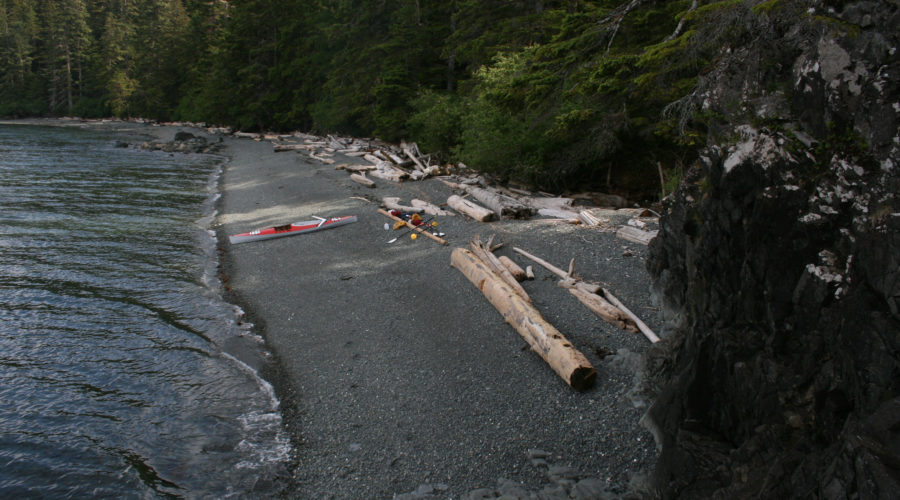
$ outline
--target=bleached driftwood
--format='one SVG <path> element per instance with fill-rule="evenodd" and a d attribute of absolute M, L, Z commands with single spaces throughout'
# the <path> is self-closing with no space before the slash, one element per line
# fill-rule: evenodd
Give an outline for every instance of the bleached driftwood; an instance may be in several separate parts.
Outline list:
<path fill-rule="evenodd" d="M 639 244 L 646 245 L 659 233 L 655 230 L 651 231 L 647 231 L 631 226 L 622 226 L 616 231 L 616 236 L 627 241 Z"/>
<path fill-rule="evenodd" d="M 304 144 L 273 144 L 273 151 L 277 153 L 280 152 L 285 152 L 305 150 L 309 149 L 309 146 Z"/>
<path fill-rule="evenodd" d="M 398 210 L 401 212 L 421 213 L 425 210 L 412 206 L 408 206 L 400 204 L 400 197 L 383 197 L 382 200 L 383 204 L 387 209 L 392 210 Z"/>
<path fill-rule="evenodd" d="M 495 213 L 491 210 L 476 204 L 457 195 L 451 195 L 447 201 L 448 206 L 461 213 L 481 222 L 487 222 L 493 220 L 495 217 Z"/>
<path fill-rule="evenodd" d="M 335 170 L 346 170 L 352 172 L 364 172 L 374 170 L 377 168 L 371 165 L 358 165 L 340 164 L 335 166 Z"/>
<path fill-rule="evenodd" d="M 444 216 L 451 215 L 449 216 L 455 215 L 454 213 L 446 210 L 441 209 L 439 206 L 435 205 L 423 200 L 417 199 L 412 199 L 410 203 L 414 207 L 421 208 L 423 212 L 430 215 Z"/>
<path fill-rule="evenodd" d="M 487 243 L 482 242 L 478 235 L 469 242 L 472 252 L 488 266 L 498 277 L 506 282 L 508 286 L 524 300 L 530 303 L 531 300 L 527 293 L 511 273 L 493 253 L 492 247 L 493 237 L 490 238 Z"/>
<path fill-rule="evenodd" d="M 520 266 L 507 256 L 503 255 L 498 257 L 498 259 L 516 280 L 520 282 L 525 280 L 527 276 L 525 271 Z"/>
<path fill-rule="evenodd" d="M 501 314 L 506 322 L 515 328 L 521 337 L 531 346 L 532 350 L 542 357 L 558 375 L 576 390 L 584 390 L 589 388 L 595 383 L 596 371 L 582 353 L 576 349 L 572 345 L 559 331 L 543 318 L 533 305 L 518 295 L 483 262 L 471 252 L 463 248 L 455 248 L 451 255 L 451 265 L 456 268 L 483 293 L 488 300 Z"/>
<path fill-rule="evenodd" d="M 609 301 L 611 303 L 622 311 L 632 319 L 640 331 L 653 343 L 659 342 L 660 339 L 651 328 L 647 325 L 636 315 L 631 311 L 607 289 L 603 288 L 602 290 L 605 296 Z"/>
<path fill-rule="evenodd" d="M 367 187 L 372 188 L 376 187 L 375 182 L 368 178 L 363 174 L 354 173 L 349 176 L 354 181 Z"/>
<path fill-rule="evenodd" d="M 565 283 L 560 285 L 569 289 L 572 294 L 588 307 L 606 320 L 606 313 L 612 313 L 610 322 L 616 324 L 620 322 L 624 323 L 624 328 L 641 332 L 653 343 L 658 342 L 659 338 L 652 330 L 617 299 L 606 289 L 595 284 L 587 283 L 574 275 L 574 258 L 570 266 L 569 271 L 565 271 L 536 256 L 529 253 L 519 248 L 513 247 L 514 251 L 530 259 L 546 268 L 553 273 L 562 278 Z M 597 301 L 592 295 L 601 298 L 606 304 Z M 609 311 L 607 304 L 618 312 Z"/>

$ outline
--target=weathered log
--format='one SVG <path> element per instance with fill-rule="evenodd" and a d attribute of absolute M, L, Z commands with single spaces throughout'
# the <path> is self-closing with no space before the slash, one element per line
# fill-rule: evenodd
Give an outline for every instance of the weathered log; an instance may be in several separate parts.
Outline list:
<path fill-rule="evenodd" d="M 646 245 L 657 235 L 658 231 L 645 231 L 641 229 L 629 226 L 623 226 L 616 231 L 616 236 L 627 241 L 639 244 Z"/>
<path fill-rule="evenodd" d="M 432 215 L 437 215 L 441 216 L 450 215 L 450 216 L 455 215 L 454 213 L 446 210 L 441 209 L 439 206 L 435 205 L 423 200 L 417 199 L 411 199 L 411 205 L 417 208 L 421 208 L 424 213 Z"/>
<path fill-rule="evenodd" d="M 602 291 L 607 300 L 612 304 L 621 310 L 633 320 L 639 330 L 653 343 L 659 342 L 660 338 L 636 315 L 631 311 L 608 290 L 604 287 Z"/>
<path fill-rule="evenodd" d="M 273 151 L 277 153 L 280 152 L 287 152 L 294 151 L 305 150 L 309 148 L 306 144 L 274 144 L 273 147 Z"/>
<path fill-rule="evenodd" d="M 514 251 L 530 259 L 546 268 L 567 282 L 563 286 L 567 287 L 571 286 L 570 290 L 575 289 L 587 294 L 596 295 L 602 292 L 602 297 L 610 304 L 621 311 L 625 316 L 633 322 L 635 328 L 644 334 L 653 343 L 658 342 L 659 338 L 655 333 L 608 290 L 595 284 L 587 283 L 575 277 L 572 268 L 574 263 L 570 263 L 570 270 L 567 272 L 517 247 L 513 247 Z M 580 294 L 572 293 L 581 300 Z M 587 303 L 582 300 L 582 303 L 589 307 Z"/>
<path fill-rule="evenodd" d="M 532 350 L 542 357 L 558 375 L 576 390 L 586 390 L 594 384 L 596 377 L 596 371 L 583 354 L 579 351 L 554 327 L 543 318 L 533 305 L 523 299 L 471 252 L 463 248 L 455 248 L 451 255 L 451 265 L 456 268 L 485 295 L 488 300 L 501 314 L 506 322 L 515 328 L 521 337 L 531 346 Z"/>
<path fill-rule="evenodd" d="M 511 259 L 505 255 L 497 257 L 499 260 L 515 279 L 520 282 L 525 280 L 527 276 L 525 271 L 516 263 Z"/>
<path fill-rule="evenodd" d="M 630 317 L 624 312 L 598 294 L 577 286 L 572 281 L 562 280 L 557 284 L 566 289 L 584 305 L 604 320 L 609 323 L 620 328 L 635 332 L 637 332 L 638 328 Z"/>
<path fill-rule="evenodd" d="M 371 165 L 358 165 L 340 164 L 335 166 L 335 170 L 346 170 L 352 172 L 364 172 L 374 170 L 377 168 Z"/>
<path fill-rule="evenodd" d="M 383 204 L 387 209 L 392 210 L 398 210 L 402 212 L 422 213 L 424 209 L 411 206 L 407 206 L 400 204 L 400 197 L 383 197 L 382 200 Z"/>
<path fill-rule="evenodd" d="M 365 176 L 365 174 L 360 174 L 354 173 L 349 176 L 354 181 L 367 187 L 372 188 L 376 187 L 375 182 Z"/>
<path fill-rule="evenodd" d="M 480 222 L 487 222 L 493 220 L 495 217 L 495 213 L 491 210 L 476 204 L 457 195 L 452 195 L 448 198 L 447 203 L 451 208 Z"/>
<path fill-rule="evenodd" d="M 469 243 L 472 252 L 486 264 L 498 277 L 506 282 L 509 287 L 525 301 L 530 302 L 532 301 L 524 289 L 510 272 L 494 254 L 491 245 L 493 238 L 489 239 L 487 243 L 482 242 L 479 236 L 475 236 Z"/>
<path fill-rule="evenodd" d="M 428 237 L 434 240 L 443 245 L 449 244 L 443 239 L 429 232 L 421 227 L 416 226 L 398 217 L 397 217 L 382 209 L 378 209 L 378 212 L 388 217 L 393 220 L 398 222 L 402 222 L 408 227 L 415 231 Z"/>
<path fill-rule="evenodd" d="M 494 191 L 474 186 L 467 186 L 465 189 L 469 194 L 484 205 L 495 212 L 502 218 L 527 219 L 535 215 L 537 209 L 526 205 L 513 198 Z"/>

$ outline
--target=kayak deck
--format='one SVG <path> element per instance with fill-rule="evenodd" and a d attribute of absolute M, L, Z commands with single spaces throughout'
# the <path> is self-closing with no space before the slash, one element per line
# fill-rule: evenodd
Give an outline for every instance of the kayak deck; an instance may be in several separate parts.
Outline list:
<path fill-rule="evenodd" d="M 339 217 L 325 218 L 313 216 L 315 220 L 306 221 L 254 230 L 249 232 L 242 233 L 229 236 L 229 241 L 234 244 L 256 241 L 317 231 L 331 228 L 358 221 L 356 215 Z"/>

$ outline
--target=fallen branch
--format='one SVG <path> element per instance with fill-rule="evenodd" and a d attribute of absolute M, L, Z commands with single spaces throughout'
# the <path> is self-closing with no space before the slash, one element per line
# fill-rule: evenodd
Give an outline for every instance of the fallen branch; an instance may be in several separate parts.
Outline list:
<path fill-rule="evenodd" d="M 659 342 L 659 338 L 655 333 L 608 290 L 597 285 L 587 283 L 574 276 L 574 258 L 570 265 L 569 271 L 565 271 L 551 264 L 546 261 L 519 248 L 513 247 L 514 251 L 536 262 L 561 278 L 567 283 L 560 285 L 568 288 L 572 294 L 593 311 L 605 318 L 604 314 L 611 312 L 601 303 L 594 300 L 590 295 L 598 297 L 618 311 L 613 313 L 611 323 L 621 321 L 625 324 L 624 328 L 642 332 L 652 343 Z M 594 304 L 598 309 L 593 308 L 590 304 Z M 601 297 L 597 292 L 603 293 Z M 627 322 L 623 317 L 627 318 Z"/>
<path fill-rule="evenodd" d="M 621 310 L 633 320 L 639 330 L 653 343 L 659 342 L 660 338 L 641 320 L 632 312 L 607 289 L 603 288 L 602 290 L 604 295 L 609 301 L 611 303 Z"/>
<path fill-rule="evenodd" d="M 438 206 L 430 203 L 426 201 L 418 199 L 412 199 L 410 204 L 414 207 L 419 208 L 426 214 L 443 216 L 451 215 L 451 216 L 456 214 L 442 209 Z"/>
<path fill-rule="evenodd" d="M 616 236 L 627 241 L 643 245 L 648 245 L 651 240 L 657 235 L 658 231 L 647 231 L 631 226 L 623 226 L 616 231 Z"/>
<path fill-rule="evenodd" d="M 571 343 L 554 327 L 543 318 L 533 305 L 523 299 L 471 252 L 463 248 L 455 248 L 451 255 L 451 265 L 456 268 L 485 295 L 488 300 L 501 314 L 506 322 L 515 328 L 521 337 L 530 345 L 532 350 L 542 357 L 558 375 L 576 390 L 584 390 L 593 386 L 596 378 L 596 371 L 582 353 L 573 347 Z"/>

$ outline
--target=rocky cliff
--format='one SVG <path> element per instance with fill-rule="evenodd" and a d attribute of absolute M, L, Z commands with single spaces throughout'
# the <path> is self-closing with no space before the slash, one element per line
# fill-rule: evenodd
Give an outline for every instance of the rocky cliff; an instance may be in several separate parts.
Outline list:
<path fill-rule="evenodd" d="M 661 446 L 661 458 L 646 490 L 651 496 L 666 498 L 896 498 L 900 489 L 900 202 L 900 35 L 899 2 L 745 1 L 744 15 L 731 21 L 743 35 L 723 51 L 714 71 L 706 75 L 682 108 L 721 117 L 711 129 L 712 143 L 684 179 L 651 246 L 648 265 L 654 280 L 653 291 L 670 325 L 668 337 L 647 356 L 648 385 L 655 391 L 655 401 L 645 418 Z"/>

